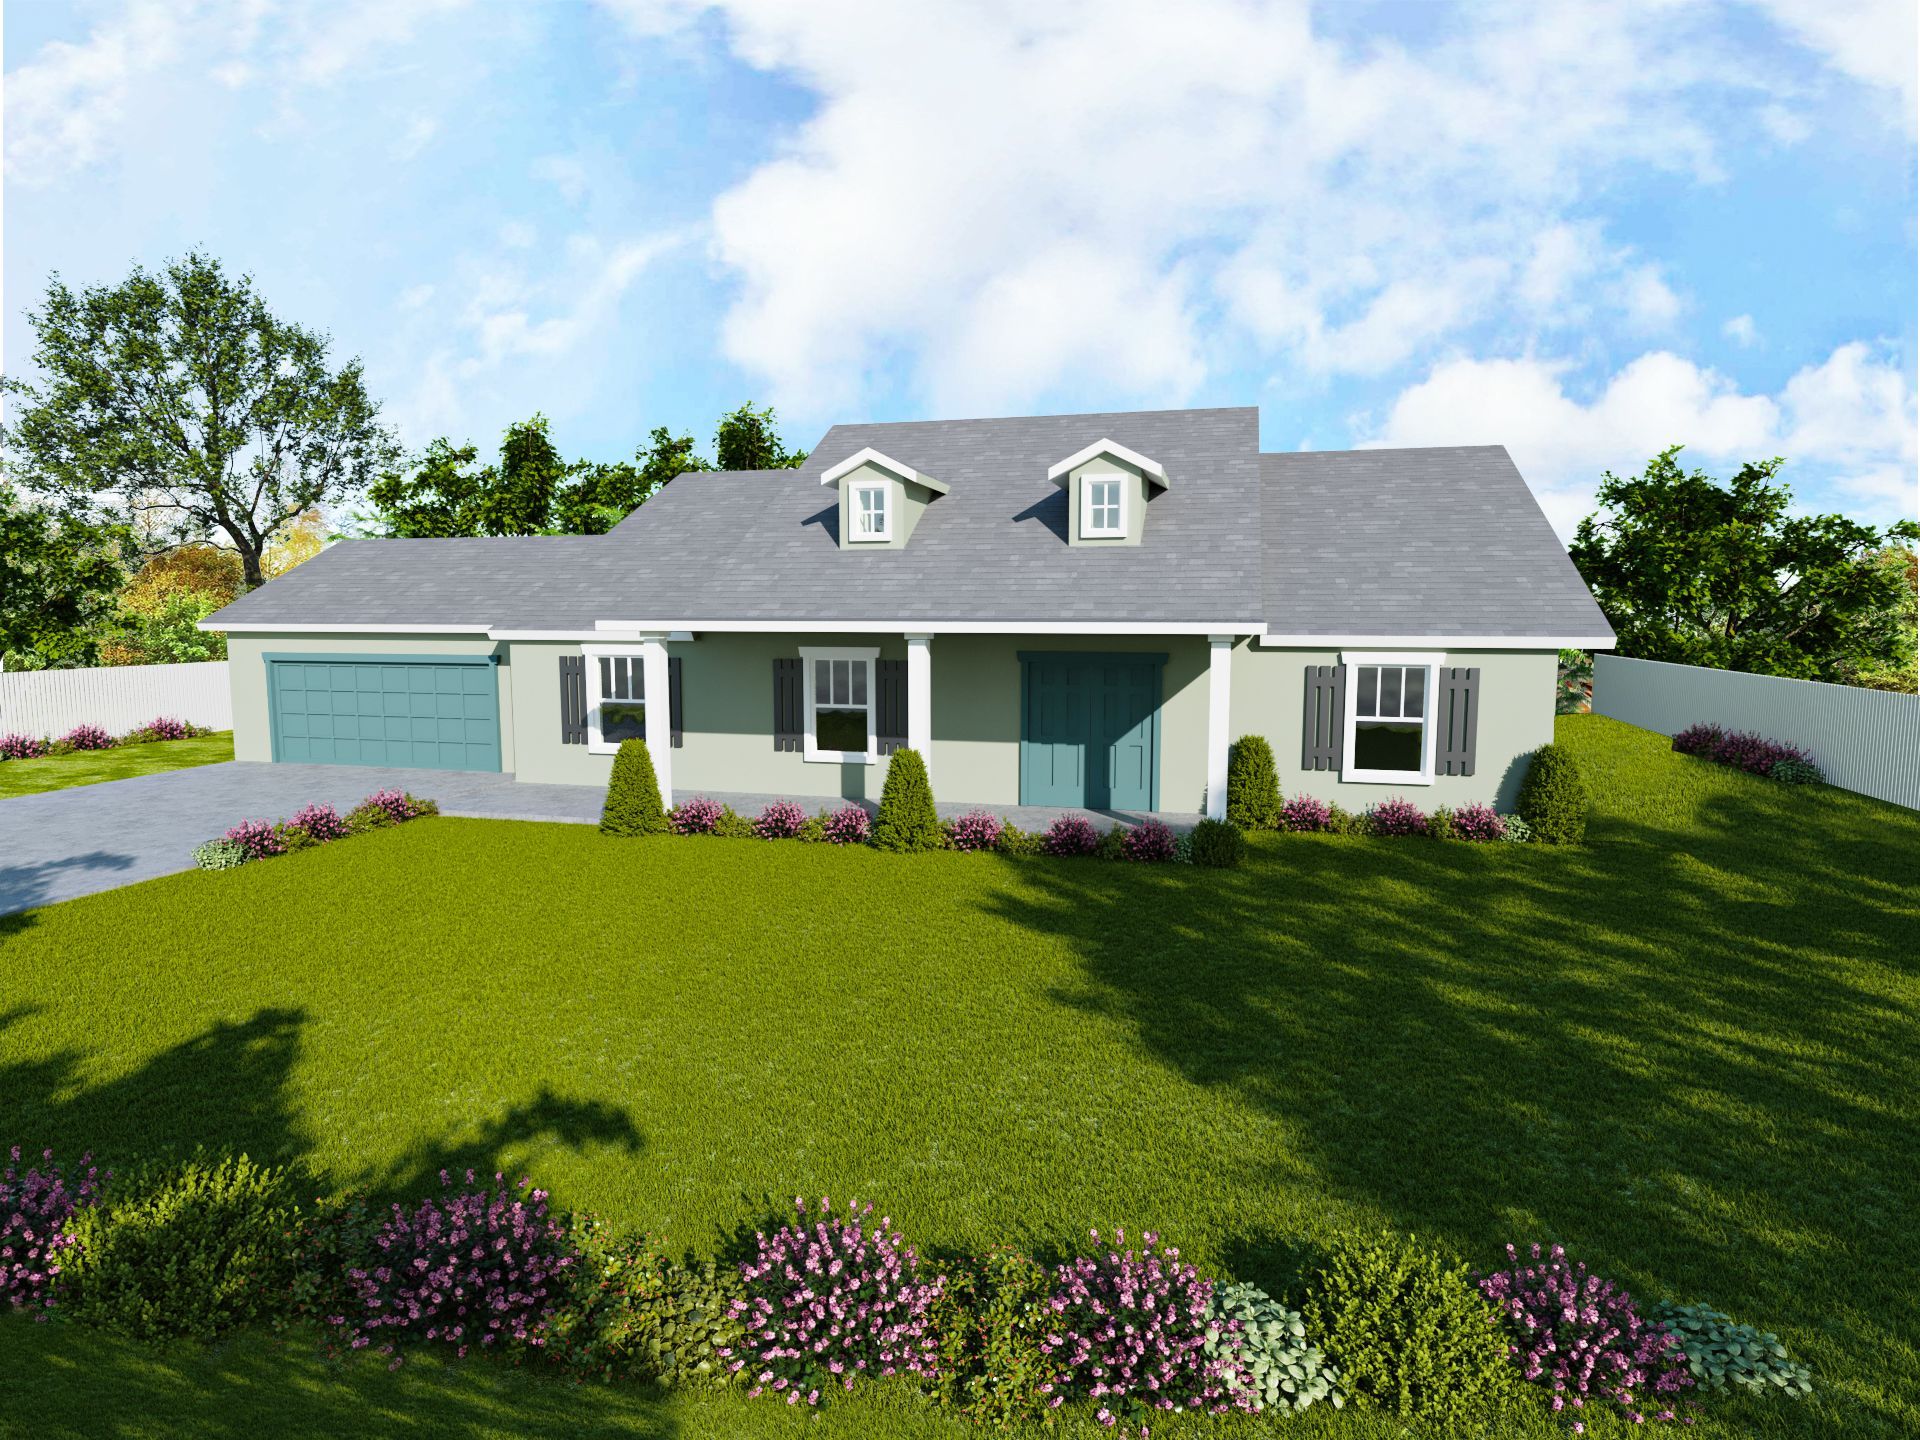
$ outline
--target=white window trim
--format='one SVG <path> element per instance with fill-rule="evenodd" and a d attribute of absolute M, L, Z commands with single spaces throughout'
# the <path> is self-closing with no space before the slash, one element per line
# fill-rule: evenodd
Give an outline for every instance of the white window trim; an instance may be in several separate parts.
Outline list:
<path fill-rule="evenodd" d="M 1126 476 L 1118 472 L 1096 472 L 1080 476 L 1080 538 L 1113 539 L 1126 537 L 1128 524 Z M 1095 528 L 1089 523 L 1092 509 L 1090 491 L 1095 483 L 1115 483 L 1118 497 L 1118 522 L 1115 528 Z"/>
<path fill-rule="evenodd" d="M 1434 779 L 1435 729 L 1434 723 L 1437 669 L 1446 662 L 1442 652 L 1342 651 L 1340 659 L 1348 668 L 1344 725 L 1341 778 L 1343 782 L 1429 786 Z M 1362 665 L 1402 666 L 1426 669 L 1426 677 L 1423 689 L 1422 761 L 1420 772 L 1381 771 L 1360 768 L 1353 764 L 1358 700 L 1357 667 Z"/>
<path fill-rule="evenodd" d="M 583 646 L 582 653 L 585 658 L 588 744 L 589 754 L 614 755 L 618 750 L 618 742 L 610 742 L 603 737 L 601 721 L 601 706 L 605 699 L 601 689 L 599 659 L 624 658 L 642 663 L 642 685 L 645 690 L 645 658 L 649 646 L 644 643 L 631 645 Z M 647 705 L 649 723 L 652 717 L 653 696 L 647 694 L 642 702 Z"/>
<path fill-rule="evenodd" d="M 890 541 L 893 533 L 892 523 L 894 512 L 892 485 L 883 480 L 852 483 L 847 488 L 847 502 L 850 519 L 850 543 L 874 543 Z M 860 496 L 862 492 L 878 492 L 883 496 L 881 516 L 884 524 L 878 533 L 860 533 L 859 522 L 861 517 Z"/>
<path fill-rule="evenodd" d="M 821 648 L 802 647 L 799 651 L 802 661 L 802 679 L 805 702 L 805 723 L 803 759 L 809 762 L 874 764 L 876 759 L 877 660 L 880 653 L 878 648 L 839 647 Z M 843 660 L 864 662 L 867 667 L 866 702 L 867 742 L 865 752 L 821 750 L 816 743 L 816 687 L 815 664 L 819 660 Z M 832 706 L 828 708 L 853 708 L 850 704 L 846 707 Z"/>

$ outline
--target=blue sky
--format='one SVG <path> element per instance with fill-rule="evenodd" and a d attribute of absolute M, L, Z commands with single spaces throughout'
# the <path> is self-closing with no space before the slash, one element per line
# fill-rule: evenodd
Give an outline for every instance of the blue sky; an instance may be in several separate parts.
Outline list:
<path fill-rule="evenodd" d="M 1780 453 L 1804 503 L 1883 521 L 1916 511 L 1916 36 L 1911 0 L 1778 0 L 1701 4 L 1242 4 L 1224 0 L 880 5 L 652 0 L 526 4 L 401 0 L 5 4 L 5 365 L 17 370 L 30 348 L 22 314 L 56 269 L 72 283 L 111 282 L 199 244 L 255 276 L 274 307 L 362 357 L 389 419 L 413 446 L 442 433 L 490 446 L 507 423 L 541 409 L 569 454 L 625 455 L 659 423 L 709 439 L 717 413 L 747 398 L 777 404 L 789 439 L 809 446 L 833 420 L 1258 403 L 1267 448 L 1505 442 L 1563 533 L 1587 509 L 1596 479 L 1678 441 L 1709 467 Z"/>

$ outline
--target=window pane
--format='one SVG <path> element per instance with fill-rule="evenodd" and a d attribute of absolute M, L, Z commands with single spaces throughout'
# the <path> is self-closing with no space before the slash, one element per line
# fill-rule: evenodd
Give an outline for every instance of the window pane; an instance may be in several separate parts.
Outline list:
<path fill-rule="evenodd" d="M 865 710 L 831 709 L 819 709 L 815 716 L 815 747 L 825 751 L 864 752 L 867 747 L 867 718 Z"/>
<path fill-rule="evenodd" d="M 610 658 L 602 656 L 598 660 L 601 696 L 605 697 L 613 694 L 611 663 Z"/>
<path fill-rule="evenodd" d="M 1401 714 L 1402 667 L 1394 666 L 1380 668 L 1380 690 L 1378 714 L 1385 717 L 1395 717 Z"/>
<path fill-rule="evenodd" d="M 851 662 L 851 701 L 853 705 L 864 706 L 867 702 L 867 664 L 863 661 Z"/>
<path fill-rule="evenodd" d="M 1356 767 L 1366 770 L 1403 772 L 1417 774 L 1421 769 L 1423 742 L 1421 725 L 1413 722 L 1368 721 L 1356 724 L 1353 763 Z"/>
<path fill-rule="evenodd" d="M 1402 711 L 1403 715 L 1410 718 L 1424 718 L 1424 691 L 1426 672 L 1425 667 L 1407 667 L 1405 671 L 1405 696 Z"/>
<path fill-rule="evenodd" d="M 629 738 L 645 738 L 645 705 L 625 701 L 602 704 L 601 709 L 601 730 L 603 740 L 613 744 Z"/>
<path fill-rule="evenodd" d="M 1377 714 L 1376 703 L 1376 692 L 1379 670 L 1377 666 L 1361 666 L 1357 669 L 1355 714 L 1359 716 L 1373 716 Z"/>
<path fill-rule="evenodd" d="M 831 700 L 834 705 L 845 705 L 850 703 L 850 662 L 843 660 L 833 661 L 833 679 Z"/>
<path fill-rule="evenodd" d="M 831 702 L 831 662 L 823 659 L 815 662 L 815 700 L 817 704 L 825 704 Z"/>

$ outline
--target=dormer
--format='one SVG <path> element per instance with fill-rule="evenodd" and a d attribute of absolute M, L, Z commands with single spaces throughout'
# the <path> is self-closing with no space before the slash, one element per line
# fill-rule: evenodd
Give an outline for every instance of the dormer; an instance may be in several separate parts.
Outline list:
<path fill-rule="evenodd" d="M 1110 439 L 1103 439 L 1054 464 L 1048 471 L 1048 478 L 1066 489 L 1068 505 L 1068 542 L 1072 545 L 1138 545 L 1143 535 L 1148 501 L 1155 492 L 1169 488 L 1167 473 L 1159 463 Z"/>
<path fill-rule="evenodd" d="M 828 469 L 821 477 L 821 484 L 838 486 L 839 507 L 838 542 L 843 549 L 880 549 L 904 547 L 929 503 L 948 492 L 949 486 L 868 446 Z"/>

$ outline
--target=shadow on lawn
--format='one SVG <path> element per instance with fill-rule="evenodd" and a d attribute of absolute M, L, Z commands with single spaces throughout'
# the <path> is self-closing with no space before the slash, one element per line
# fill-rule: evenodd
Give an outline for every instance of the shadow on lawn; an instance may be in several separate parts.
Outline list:
<path fill-rule="evenodd" d="M 1568 851 L 1276 836 L 1259 838 L 1245 870 L 1219 876 L 1083 864 L 1022 867 L 1022 886 L 995 899 L 1003 918 L 1075 944 L 1087 981 L 1057 1001 L 1129 1026 L 1149 1055 L 1196 1085 L 1227 1088 L 1289 1127 L 1285 1151 L 1243 1156 L 1247 1181 L 1285 1180 L 1345 1211 L 1423 1232 L 1489 1266 L 1506 1240 L 1554 1239 L 1639 1292 L 1709 1301 L 1741 1318 L 1850 1351 L 1843 1368 L 1883 1387 L 1853 1422 L 1897 1430 L 1909 1412 L 1882 1405 L 1917 1378 L 1907 1280 L 1920 1263 L 1906 1214 L 1918 1202 L 1912 1100 L 1920 1026 L 1908 1001 L 1920 922 L 1920 817 L 1875 807 L 1871 825 L 1784 828 L 1775 799 L 1734 793 L 1707 799 L 1684 832 L 1603 818 L 1583 848 Z M 1268 1232 L 1228 1242 L 1233 1273 L 1281 1287 L 1299 1263 L 1298 1237 Z M 1197 883 L 1214 891 L 1202 906 L 1187 892 Z"/>
<path fill-rule="evenodd" d="M 95 849 L 91 852 L 30 864 L 0 865 L 0 939 L 25 929 L 33 923 L 32 910 L 52 901 L 53 878 L 65 872 L 78 869 L 99 870 L 125 870 L 134 864 L 134 856 Z"/>

